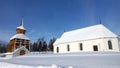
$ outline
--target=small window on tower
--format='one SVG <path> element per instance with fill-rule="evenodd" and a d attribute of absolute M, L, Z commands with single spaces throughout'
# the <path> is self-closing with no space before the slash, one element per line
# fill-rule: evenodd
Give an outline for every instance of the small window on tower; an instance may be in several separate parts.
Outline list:
<path fill-rule="evenodd" d="M 19 43 L 20 41 L 20 39 L 16 39 L 16 42 Z"/>
<path fill-rule="evenodd" d="M 19 32 L 22 33 L 22 31 Z"/>
<path fill-rule="evenodd" d="M 19 46 L 19 43 L 16 43 L 17 46 Z"/>

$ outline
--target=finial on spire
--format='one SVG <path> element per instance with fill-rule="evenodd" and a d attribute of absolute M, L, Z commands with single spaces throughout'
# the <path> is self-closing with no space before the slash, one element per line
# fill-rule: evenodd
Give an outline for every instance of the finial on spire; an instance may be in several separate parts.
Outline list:
<path fill-rule="evenodd" d="M 101 21 L 100 15 L 99 17 L 99 24 L 102 24 Z"/>
<path fill-rule="evenodd" d="M 66 32 L 65 28 L 64 31 L 65 32 Z"/>
<path fill-rule="evenodd" d="M 22 19 L 20 25 L 21 26 L 23 26 L 23 17 L 22 15 Z"/>

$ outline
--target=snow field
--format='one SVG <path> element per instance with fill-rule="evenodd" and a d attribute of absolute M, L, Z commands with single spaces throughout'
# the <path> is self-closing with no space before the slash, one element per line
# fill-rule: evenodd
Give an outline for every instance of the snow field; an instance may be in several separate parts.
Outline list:
<path fill-rule="evenodd" d="M 50 66 L 36 66 L 38 67 L 33 66 L 23 65 L 14 64 L 2 62 L 0 62 L 0 68 L 63 68 L 65 67 L 61 67 L 55 64 L 53 64 Z M 72 66 L 68 66 L 68 68 L 74 68 Z"/>
<path fill-rule="evenodd" d="M 2 68 L 16 68 L 15 66 L 17 66 L 17 68 L 116 68 L 120 68 L 120 52 L 84 52 L 84 53 L 82 52 L 80 53 L 72 53 L 66 54 L 68 53 L 64 54 L 45 54 L 37 53 L 33 54 L 35 53 L 30 53 L 26 55 L 12 58 L 10 59 L 6 59 L 0 58 L 0 64 L 0 68 L 2 67 L 1 66 L 3 67 Z M 1 62 L 2 63 L 10 63 L 10 65 L 8 64 L 3 65 L 3 64 L 1 65 Z"/>
<path fill-rule="evenodd" d="M 0 68 L 62 68 L 58 66 L 54 64 L 53 64 L 50 66 L 36 66 L 38 67 L 33 66 L 23 65 L 12 64 L 10 63 L 0 62 Z M 67 67 L 70 68 L 72 67 Z"/>

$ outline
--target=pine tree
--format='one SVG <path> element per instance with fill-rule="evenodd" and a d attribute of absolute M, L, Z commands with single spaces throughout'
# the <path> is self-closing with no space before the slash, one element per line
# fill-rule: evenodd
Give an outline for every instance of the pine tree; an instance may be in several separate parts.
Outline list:
<path fill-rule="evenodd" d="M 1 43 L 0 44 L 0 53 L 4 53 L 7 52 L 7 46 L 6 48 L 7 44 Z"/>
<path fill-rule="evenodd" d="M 37 51 L 41 52 L 42 51 L 46 51 L 47 49 L 47 44 L 45 40 L 44 41 L 44 36 L 43 38 L 39 38 L 37 41 Z"/>
<path fill-rule="evenodd" d="M 52 38 L 49 43 L 48 48 L 49 51 L 53 51 L 53 45 L 56 40 L 56 38 Z"/>
<path fill-rule="evenodd" d="M 40 53 L 41 50 L 42 52 L 42 41 L 39 41 L 38 47 Z"/>
<path fill-rule="evenodd" d="M 47 45 L 46 41 L 43 42 L 42 51 L 47 51 Z"/>
<path fill-rule="evenodd" d="M 33 44 L 33 51 L 37 51 L 37 45 L 35 41 Z"/>

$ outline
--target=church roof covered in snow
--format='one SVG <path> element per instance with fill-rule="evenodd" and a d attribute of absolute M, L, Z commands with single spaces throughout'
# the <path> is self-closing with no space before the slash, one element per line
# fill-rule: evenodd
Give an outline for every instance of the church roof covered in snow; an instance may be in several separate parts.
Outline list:
<path fill-rule="evenodd" d="M 17 34 L 15 35 L 9 39 L 11 40 L 16 38 L 20 39 L 23 39 L 30 40 L 28 37 L 23 34 Z"/>
<path fill-rule="evenodd" d="M 65 32 L 63 34 L 60 38 L 55 41 L 54 45 L 67 42 L 70 42 L 83 40 L 94 39 L 98 38 L 111 37 L 117 37 L 117 35 L 112 32 L 103 25 L 101 24 L 97 24 L 99 25 L 96 25 L 84 28 L 71 31 Z"/>
<path fill-rule="evenodd" d="M 17 26 L 17 29 L 21 29 L 26 30 L 23 26 L 19 26 L 18 28 Z"/>

